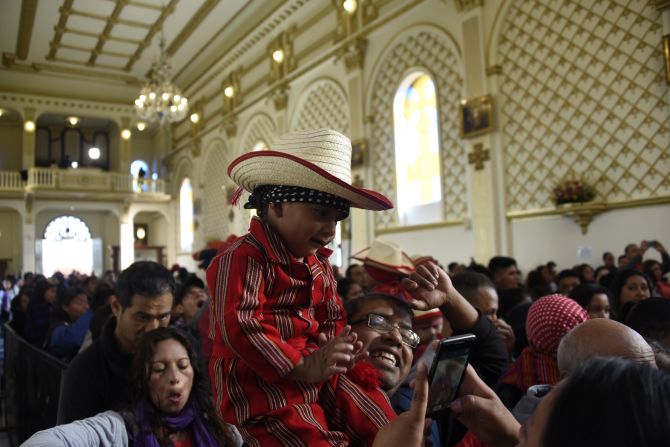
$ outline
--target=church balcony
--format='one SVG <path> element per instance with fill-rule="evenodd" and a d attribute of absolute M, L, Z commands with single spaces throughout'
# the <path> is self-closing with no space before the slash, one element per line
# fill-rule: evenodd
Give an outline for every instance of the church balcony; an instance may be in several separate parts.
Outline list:
<path fill-rule="evenodd" d="M 145 202 L 164 202 L 170 200 L 165 181 L 160 179 L 140 179 L 129 174 L 114 172 L 108 172 L 95 168 L 60 169 L 56 168 L 30 168 L 23 177 L 20 172 L 10 171 L 0 171 L 0 193 L 4 196 L 21 196 L 29 192 L 37 198 L 73 198 L 82 199 L 135 200 Z"/>

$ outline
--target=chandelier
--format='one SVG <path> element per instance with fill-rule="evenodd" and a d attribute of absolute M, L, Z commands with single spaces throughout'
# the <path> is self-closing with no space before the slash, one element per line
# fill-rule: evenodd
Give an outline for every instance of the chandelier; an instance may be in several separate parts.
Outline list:
<path fill-rule="evenodd" d="M 172 68 L 164 49 L 164 38 L 161 30 L 160 47 L 160 56 L 158 60 L 152 64 L 150 71 L 150 77 L 148 82 L 142 89 L 139 96 L 135 101 L 135 109 L 139 118 L 144 121 L 154 122 L 158 121 L 161 125 L 167 121 L 172 123 L 182 120 L 186 115 L 188 111 L 188 101 L 186 97 L 182 96 L 181 91 L 170 82 L 172 72 Z"/>

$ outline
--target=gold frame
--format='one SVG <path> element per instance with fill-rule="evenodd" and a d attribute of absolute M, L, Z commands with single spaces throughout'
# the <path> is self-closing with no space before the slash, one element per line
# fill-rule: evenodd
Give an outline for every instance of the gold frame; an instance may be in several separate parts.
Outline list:
<path fill-rule="evenodd" d="M 493 111 L 493 101 L 491 95 L 484 95 L 473 99 L 462 101 L 460 108 L 460 134 L 462 138 L 469 138 L 488 133 L 494 130 Z"/>
<path fill-rule="evenodd" d="M 351 167 L 356 168 L 363 167 L 365 164 L 367 148 L 367 139 L 361 139 L 350 142 L 352 146 Z"/>
<path fill-rule="evenodd" d="M 663 35 L 663 50 L 665 66 L 665 71 L 666 83 L 670 85 L 670 34 Z"/>

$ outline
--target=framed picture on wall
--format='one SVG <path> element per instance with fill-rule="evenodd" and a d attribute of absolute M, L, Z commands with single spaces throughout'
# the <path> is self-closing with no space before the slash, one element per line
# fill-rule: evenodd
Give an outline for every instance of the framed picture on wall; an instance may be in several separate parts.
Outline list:
<path fill-rule="evenodd" d="M 487 133 L 494 130 L 493 115 L 492 95 L 485 95 L 469 100 L 463 100 L 460 107 L 461 119 L 461 137 L 465 138 L 469 138 Z"/>
<path fill-rule="evenodd" d="M 352 146 L 352 150 L 351 167 L 354 168 L 362 167 L 365 162 L 365 153 L 367 149 L 367 140 L 363 139 L 361 140 L 351 141 Z"/>

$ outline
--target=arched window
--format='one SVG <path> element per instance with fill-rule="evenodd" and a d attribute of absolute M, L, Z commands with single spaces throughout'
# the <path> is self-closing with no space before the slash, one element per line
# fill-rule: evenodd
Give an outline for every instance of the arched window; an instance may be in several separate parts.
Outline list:
<path fill-rule="evenodd" d="M 193 195 L 191 183 L 187 177 L 183 179 L 180 189 L 179 206 L 180 212 L 179 216 L 180 224 L 180 244 L 182 252 L 187 252 L 192 250 L 194 241 L 194 223 L 193 200 Z"/>
<path fill-rule="evenodd" d="M 75 216 L 59 216 L 51 221 L 46 227 L 42 242 L 42 273 L 47 276 L 52 276 L 57 270 L 67 275 L 73 271 L 88 274 L 92 272 L 94 267 L 93 256 L 93 243 L 90 231 L 85 222 Z"/>
<path fill-rule="evenodd" d="M 394 99 L 394 123 L 397 193 L 397 208 L 401 224 L 418 224 L 441 219 L 441 188 L 437 104 L 435 86 L 430 76 L 423 72 L 415 72 L 405 78 L 398 89 Z"/>
<path fill-rule="evenodd" d="M 147 184 L 146 180 L 148 179 L 148 172 L 149 168 L 147 162 L 140 160 L 136 160 L 131 163 L 130 168 L 130 172 L 132 176 L 133 180 L 133 191 L 139 192 L 141 190 L 147 191 Z"/>

